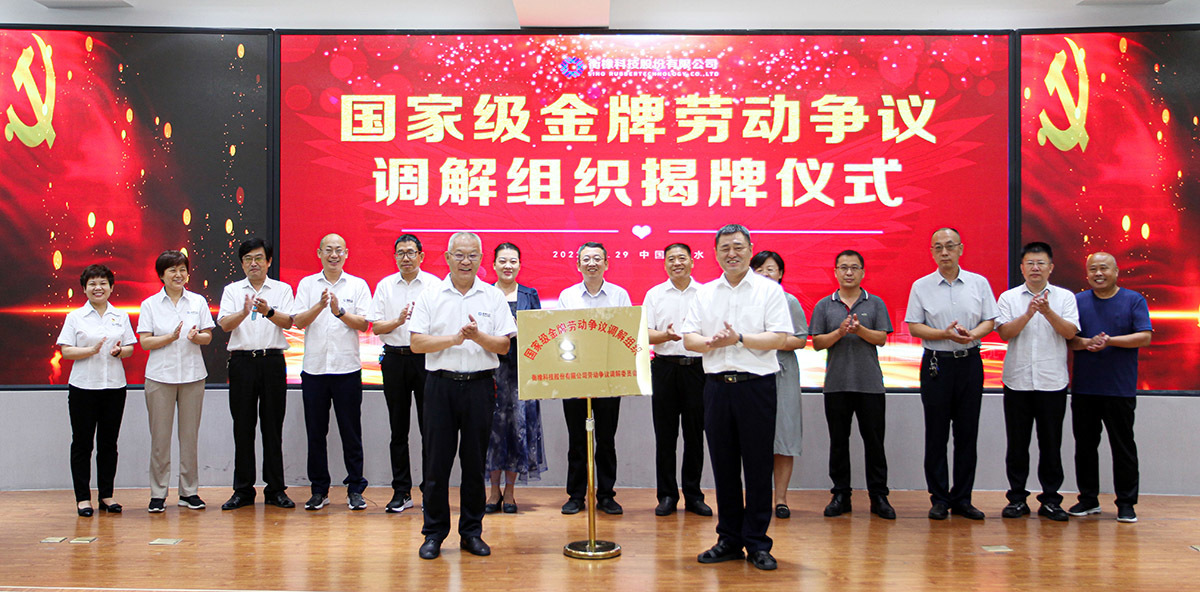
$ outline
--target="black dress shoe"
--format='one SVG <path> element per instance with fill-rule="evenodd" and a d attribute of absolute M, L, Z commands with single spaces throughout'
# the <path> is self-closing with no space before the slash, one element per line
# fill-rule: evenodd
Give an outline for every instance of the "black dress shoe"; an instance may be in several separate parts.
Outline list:
<path fill-rule="evenodd" d="M 77 507 L 77 512 L 78 516 L 83 517 L 92 517 L 94 513 L 93 509 L 90 505 L 85 507 Z"/>
<path fill-rule="evenodd" d="M 102 501 L 98 501 L 98 506 L 100 511 L 112 514 L 117 514 L 121 513 L 123 509 L 121 505 L 115 502 L 111 504 L 107 504 Z"/>
<path fill-rule="evenodd" d="M 713 516 L 713 510 L 702 500 L 693 500 L 685 503 L 685 510 L 692 513 L 700 516 L 709 517 Z"/>
<path fill-rule="evenodd" d="M 1038 515 L 1046 517 L 1053 521 L 1063 522 L 1067 522 L 1069 518 L 1068 514 L 1063 510 L 1059 504 L 1051 503 L 1043 503 L 1039 509 Z"/>
<path fill-rule="evenodd" d="M 773 570 L 777 569 L 777 562 L 769 552 L 765 550 L 761 550 L 750 553 L 746 558 L 748 562 L 756 568 L 762 570 Z"/>
<path fill-rule="evenodd" d="M 290 509 L 295 507 L 295 503 L 283 491 L 264 495 L 264 504 L 286 509 Z"/>
<path fill-rule="evenodd" d="M 502 504 L 502 509 L 503 513 L 514 514 L 518 512 L 518 507 L 516 503 L 506 502 Z"/>
<path fill-rule="evenodd" d="M 476 556 L 488 556 L 492 553 L 490 547 L 478 536 L 470 536 L 460 540 L 460 548 Z"/>
<path fill-rule="evenodd" d="M 785 504 L 776 504 L 774 512 L 776 518 L 782 519 L 786 519 L 790 518 L 791 513 L 789 507 Z"/>
<path fill-rule="evenodd" d="M 952 509 L 952 513 L 972 520 L 984 520 L 985 514 L 969 503 L 965 503 L 957 506 Z"/>
<path fill-rule="evenodd" d="M 654 512 L 656 516 L 667 516 L 676 512 L 677 506 L 677 499 L 670 497 L 661 499 L 656 507 L 655 506 Z"/>
<path fill-rule="evenodd" d="M 441 541 L 431 537 L 426 539 L 419 549 L 419 555 L 421 559 L 431 560 L 437 558 L 440 554 Z"/>
<path fill-rule="evenodd" d="M 584 505 L 583 501 L 572 498 L 570 499 L 562 506 L 561 513 L 565 515 L 571 515 L 579 513 L 584 509 Z"/>
<path fill-rule="evenodd" d="M 894 509 L 889 502 L 886 495 L 870 495 L 870 512 L 884 519 L 893 520 L 897 517 Z"/>
<path fill-rule="evenodd" d="M 612 515 L 619 515 L 623 514 L 623 509 L 621 505 L 616 502 L 614 498 L 605 498 L 597 501 L 597 508 L 607 514 Z"/>
<path fill-rule="evenodd" d="M 1003 518 L 1014 519 L 1030 515 L 1030 508 L 1025 502 L 1021 501 L 1019 502 L 1011 502 L 1004 507 L 1001 514 Z"/>
<path fill-rule="evenodd" d="M 824 510 L 824 516 L 829 517 L 834 517 L 851 512 L 851 500 L 850 495 L 843 493 L 835 493 L 829 503 Z"/>
<path fill-rule="evenodd" d="M 705 564 L 710 564 L 745 558 L 745 555 L 740 548 L 736 547 L 724 540 L 719 540 L 713 547 L 698 555 L 698 562 Z"/>
<path fill-rule="evenodd" d="M 945 520 L 949 517 L 948 505 L 938 502 L 932 504 L 931 509 L 928 514 L 929 519 L 936 520 Z"/>
<path fill-rule="evenodd" d="M 254 498 L 235 492 L 221 507 L 222 510 L 232 510 L 254 504 Z"/>

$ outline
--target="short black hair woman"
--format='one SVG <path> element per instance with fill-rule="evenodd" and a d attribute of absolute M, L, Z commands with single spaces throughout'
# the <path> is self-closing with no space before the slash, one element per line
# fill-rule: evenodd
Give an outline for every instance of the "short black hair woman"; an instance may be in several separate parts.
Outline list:
<path fill-rule="evenodd" d="M 79 517 L 91 517 L 93 513 L 90 497 L 90 467 L 94 439 L 96 447 L 97 480 L 99 509 L 103 512 L 120 513 L 123 507 L 112 499 L 118 454 L 117 443 L 126 400 L 126 380 L 122 360 L 132 355 L 135 338 L 128 314 L 109 303 L 115 284 L 115 274 L 105 265 L 93 264 L 83 270 L 79 280 L 88 304 L 69 312 L 57 341 L 64 359 L 73 360 L 69 381 L 68 406 L 72 432 L 70 463 Z"/>
<path fill-rule="evenodd" d="M 142 347 L 149 352 L 145 374 L 145 394 L 151 438 L 150 471 L 151 499 L 147 510 L 152 513 L 163 512 L 171 474 L 171 439 L 176 410 L 178 406 L 179 474 L 179 506 L 202 510 L 206 505 L 197 494 L 199 483 L 197 451 L 198 435 L 207 372 L 200 347 L 211 342 L 214 322 L 209 306 L 204 297 L 185 289 L 189 278 L 190 264 L 187 255 L 181 251 L 169 250 L 158 255 L 154 268 L 164 288 L 142 302 L 137 330 Z"/>
<path fill-rule="evenodd" d="M 774 451 L 775 516 L 782 519 L 791 518 L 786 496 L 793 471 L 795 458 L 801 456 L 802 428 L 802 413 L 799 365 L 795 351 L 804 348 L 807 342 L 808 328 L 804 311 L 797 298 L 785 291 L 794 333 L 788 336 L 784 347 L 776 351 L 780 369 L 776 375 L 777 389 L 777 407 Z M 763 250 L 752 257 L 750 267 L 754 272 L 782 283 L 785 265 L 782 257 L 776 252 Z"/>
<path fill-rule="evenodd" d="M 490 477 L 491 487 L 484 513 L 516 513 L 518 509 L 515 498 L 514 486 L 516 481 L 526 483 L 529 479 L 538 480 L 547 467 L 545 456 L 539 401 L 521 401 L 518 397 L 518 380 L 517 369 L 519 350 L 514 336 L 507 354 L 499 356 L 500 364 L 496 372 L 497 396 L 485 467 Z M 516 280 L 521 265 L 519 248 L 514 243 L 504 242 L 494 249 L 494 269 L 497 274 L 496 286 L 505 294 L 515 319 L 517 310 L 541 309 L 540 300 L 536 289 L 518 284 Z M 505 476 L 505 487 L 501 493 L 500 480 L 502 471 Z"/>

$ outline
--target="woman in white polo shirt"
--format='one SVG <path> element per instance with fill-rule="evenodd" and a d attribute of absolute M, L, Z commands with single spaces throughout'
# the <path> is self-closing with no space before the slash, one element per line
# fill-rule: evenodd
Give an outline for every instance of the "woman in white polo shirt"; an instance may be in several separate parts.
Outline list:
<path fill-rule="evenodd" d="M 141 346 L 149 352 L 145 374 L 145 394 L 151 438 L 150 472 L 151 496 L 148 511 L 152 513 L 164 512 L 171 469 L 171 437 L 177 407 L 179 430 L 179 506 L 202 510 L 206 506 L 197 494 L 198 486 L 197 442 L 207 373 L 200 347 L 211 342 L 214 322 L 208 303 L 202 296 L 186 290 L 190 268 L 187 256 L 179 251 L 168 250 L 159 255 L 154 266 L 164 288 L 141 303 L 138 330 Z"/>
<path fill-rule="evenodd" d="M 126 381 L 122 360 L 132 355 L 135 338 L 128 314 L 108 303 L 115 284 L 115 276 L 107 266 L 94 264 L 85 268 L 80 277 L 80 284 L 88 301 L 86 305 L 69 312 L 57 341 L 64 359 L 73 360 L 69 381 L 68 406 L 72 432 L 70 452 L 71 469 L 79 516 L 88 517 L 93 515 L 90 497 L 90 465 L 94 439 L 96 446 L 97 483 L 99 508 L 102 512 L 120 513 L 123 507 L 113 500 L 114 481 L 118 454 L 117 441 L 126 400 Z"/>

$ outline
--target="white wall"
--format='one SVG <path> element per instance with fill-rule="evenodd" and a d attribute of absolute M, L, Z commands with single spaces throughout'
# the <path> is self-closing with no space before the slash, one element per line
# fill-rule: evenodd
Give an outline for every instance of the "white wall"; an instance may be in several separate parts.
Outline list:
<path fill-rule="evenodd" d="M 69 461 L 70 432 L 65 391 L 0 391 L 0 476 L 0 490 L 71 488 Z M 1200 495 L 1200 471 L 1195 470 L 1193 451 L 1200 449 L 1200 433 L 1190 427 L 1200 423 L 1200 397 L 1147 397 L 1139 397 L 1136 429 L 1141 460 L 1141 493 Z M 888 396 L 886 441 L 891 485 L 893 489 L 925 490 L 922 468 L 923 418 L 918 394 L 893 394 Z M 623 488 L 654 488 L 654 442 L 649 397 L 629 397 L 623 401 L 618 434 L 618 496 Z M 221 388 L 207 391 L 199 444 L 202 486 L 229 486 L 232 481 L 233 443 L 227 392 Z M 119 443 L 120 457 L 116 482 L 117 488 L 139 488 L 148 497 L 149 440 L 143 391 L 130 390 Z M 828 489 L 828 438 L 820 393 L 804 395 L 804 449 L 791 484 L 793 488 Z M 984 397 L 978 448 L 979 460 L 976 489 L 1005 491 L 1007 483 L 1004 471 L 1005 439 L 1001 395 L 989 394 Z M 381 391 L 369 390 L 364 393 L 363 426 L 366 477 L 372 486 L 388 486 L 390 479 L 387 414 Z M 306 441 L 300 391 L 291 390 L 284 430 L 285 475 L 289 484 L 298 488 L 293 498 L 306 498 Z M 542 402 L 549 471 L 534 485 L 561 488 L 565 482 L 567 437 L 559 402 Z M 330 468 L 335 486 L 345 476 L 335 421 L 330 423 Z M 1067 476 L 1063 491 L 1074 490 L 1073 446 L 1068 410 L 1062 453 Z M 854 487 L 865 488 L 861 445 L 856 436 L 851 439 Z M 1110 459 L 1107 444 L 1101 446 L 1102 490 L 1111 491 Z M 420 444 L 414 420 L 411 440 L 414 470 L 418 470 Z M 713 487 L 706 457 L 704 488 Z M 1038 491 L 1034 467 L 1027 489 Z M 622 494 L 654 496 L 653 491 Z"/>

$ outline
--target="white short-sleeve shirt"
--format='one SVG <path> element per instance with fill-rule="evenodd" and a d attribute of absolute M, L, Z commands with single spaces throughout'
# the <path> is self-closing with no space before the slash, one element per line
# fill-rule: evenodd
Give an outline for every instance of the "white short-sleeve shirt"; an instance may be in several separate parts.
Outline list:
<path fill-rule="evenodd" d="M 669 325 L 673 325 L 674 330 L 678 333 L 682 333 L 683 320 L 692 302 L 699 292 L 699 282 L 689 277 L 689 284 L 681 291 L 669 280 L 653 287 L 646 293 L 643 303 L 647 321 L 647 328 L 658 331 L 666 331 Z M 686 350 L 682 340 L 676 341 L 669 340 L 654 345 L 653 350 L 658 355 L 684 356 L 697 357 L 701 354 Z"/>
<path fill-rule="evenodd" d="M 270 307 L 276 309 L 277 313 L 289 314 L 293 307 L 293 294 L 290 286 L 280 281 L 266 278 L 260 290 L 255 291 L 249 280 L 245 279 L 229 284 L 224 288 L 218 314 L 218 320 L 239 313 L 243 308 L 246 296 L 264 299 Z M 231 332 L 227 350 L 232 351 L 246 351 L 268 349 L 288 349 L 289 345 L 283 330 L 253 308 L 250 314 Z"/>
<path fill-rule="evenodd" d="M 172 303 L 164 288 L 141 303 L 137 333 L 155 336 L 170 334 L 182 323 L 179 338 L 167 345 L 149 352 L 144 377 L 166 384 L 183 384 L 197 381 L 208 377 L 200 346 L 185 337 L 193 326 L 200 330 L 213 328 L 215 323 L 207 302 L 201 295 L 185 290 L 176 304 Z"/>
<path fill-rule="evenodd" d="M 404 280 L 401 272 L 397 272 L 386 277 L 378 283 L 374 293 L 369 314 L 367 320 L 373 323 L 399 318 L 402 310 L 417 298 L 425 289 L 438 284 L 441 280 L 429 272 L 418 270 L 417 276 L 410 282 Z M 406 322 L 390 332 L 378 336 L 384 344 L 394 346 L 407 346 L 411 344 L 409 321 Z"/>
<path fill-rule="evenodd" d="M 738 286 L 731 286 L 724 274 L 701 286 L 684 319 L 681 332 L 712 336 L 723 328 L 727 321 L 737 333 L 746 334 L 769 332 L 793 334 L 794 327 L 782 287 L 775 281 L 748 271 Z M 751 349 L 739 344 L 718 348 L 702 354 L 705 373 L 746 372 L 761 375 L 773 374 L 779 370 L 776 351 Z"/>
<path fill-rule="evenodd" d="M 128 314 L 109 303 L 105 313 L 102 315 L 89 303 L 68 313 L 56 343 L 61 346 L 84 347 L 93 347 L 102 339 L 106 339 L 105 345 L 98 354 L 73 361 L 68 384 L 81 389 L 98 390 L 120 388 L 127 385 L 122 359 L 109 355 L 112 346 L 119 344 L 123 346 L 131 345 L 137 342 Z"/>
<path fill-rule="evenodd" d="M 464 294 L 458 291 L 448 277 L 424 290 L 417 298 L 412 317 L 408 323 L 412 333 L 436 336 L 455 334 L 474 317 L 480 332 L 494 336 L 510 336 L 516 333 L 517 327 L 506 297 L 500 290 L 476 277 L 473 286 Z M 425 365 L 427 370 L 446 370 L 456 372 L 474 372 L 498 368 L 499 363 L 497 355 L 484 349 L 474 341 L 466 340 L 462 343 L 443 350 L 425 354 Z"/>
<path fill-rule="evenodd" d="M 594 294 L 589 293 L 585 284 L 581 282 L 565 289 L 560 293 L 557 305 L 559 309 L 576 309 L 632 306 L 628 292 L 623 288 L 605 280 L 598 292 Z"/>
<path fill-rule="evenodd" d="M 330 312 L 328 307 L 324 307 L 313 321 L 305 329 L 304 351 L 302 367 L 303 372 L 310 374 L 347 374 L 361 370 L 359 331 L 348 326 Z M 338 298 L 339 306 L 349 314 L 366 316 L 369 311 L 371 296 L 367 283 L 359 277 L 343 272 L 335 284 L 330 284 L 322 271 L 301 280 L 298 284 L 292 314 L 298 314 L 307 310 L 320 301 L 323 291 L 329 289 Z"/>
<path fill-rule="evenodd" d="M 1011 389 L 1025 391 L 1056 391 L 1066 388 L 1069 381 L 1067 340 L 1057 333 L 1047 319 L 1041 313 L 1035 313 L 1021 331 L 1008 342 L 1002 373 L 1002 382 Z M 1026 312 L 1034 295 L 1025 283 L 1001 294 L 998 303 L 999 315 L 996 320 L 998 326 L 1012 321 Z M 1049 285 L 1040 293 L 1048 295 L 1050 308 L 1075 327 L 1075 333 L 1079 330 L 1079 315 L 1074 294 L 1067 290 L 1053 285 Z"/>

